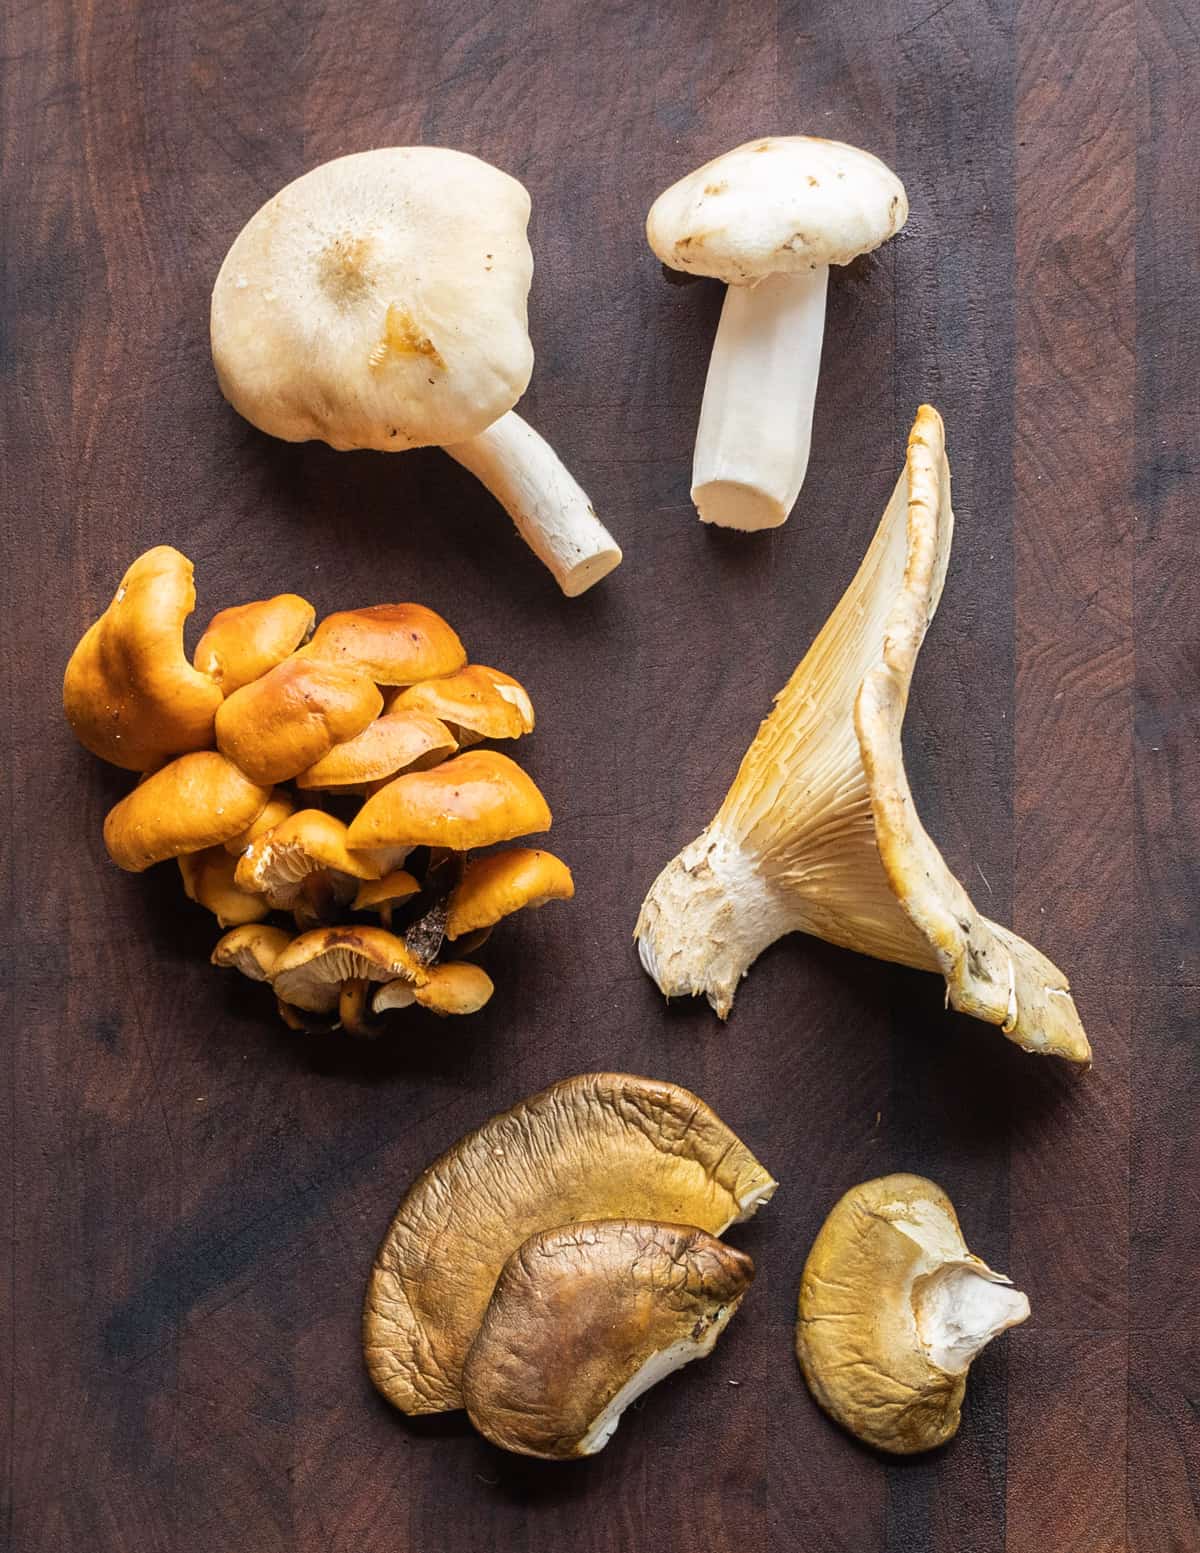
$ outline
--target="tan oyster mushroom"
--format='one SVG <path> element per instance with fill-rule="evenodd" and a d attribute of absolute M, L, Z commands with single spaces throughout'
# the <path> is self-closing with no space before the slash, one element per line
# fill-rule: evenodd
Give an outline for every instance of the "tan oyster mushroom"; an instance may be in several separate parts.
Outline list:
<path fill-rule="evenodd" d="M 331 918 L 354 898 L 359 881 L 378 879 L 381 869 L 366 856 L 352 853 L 347 846 L 347 828 L 340 820 L 317 809 L 302 809 L 290 815 L 278 825 L 255 839 L 237 861 L 235 879 L 240 890 L 263 896 L 272 909 L 296 912 L 299 925 L 309 927 Z"/>
<path fill-rule="evenodd" d="M 809 458 L 813 412 L 822 347 L 829 266 L 847 264 L 891 238 L 904 224 L 909 210 L 903 184 L 877 157 L 846 144 L 807 136 L 773 136 L 746 143 L 697 169 L 660 195 L 648 213 L 647 234 L 651 248 L 667 267 L 724 281 L 728 288 L 710 360 L 694 453 L 692 498 L 703 521 L 748 531 L 785 522 L 802 486 Z"/>
<path fill-rule="evenodd" d="M 957 1433 L 969 1366 L 993 1337 L 1029 1317 L 1029 1300 L 967 1249 L 951 1200 L 939 1186 L 919 1176 L 896 1174 L 863 1183 L 845 1194 L 825 1221 L 806 1262 L 800 1292 L 795 1348 L 806 1379 L 818 1403 L 848 1431 L 881 1450 L 905 1454 L 936 1448 Z"/>
<path fill-rule="evenodd" d="M 197 645 L 193 659 L 196 668 L 213 679 L 226 696 L 263 675 L 292 654 L 310 636 L 315 620 L 315 611 L 308 601 L 294 594 L 281 594 L 270 599 L 234 606 L 221 611 L 213 618 Z"/>
<path fill-rule="evenodd" d="M 189 664 L 183 649 L 183 625 L 196 604 L 192 563 L 176 549 L 163 545 L 147 551 L 130 565 L 105 613 L 89 628 L 71 655 L 64 675 L 63 704 L 67 719 L 78 740 L 95 755 L 126 770 L 152 770 L 172 755 L 203 749 L 212 742 L 215 715 L 223 697 L 219 687 Z"/>
<path fill-rule="evenodd" d="M 469 665 L 459 672 L 441 679 L 427 681 L 402 689 L 385 704 L 389 713 L 409 711 L 432 715 L 451 727 L 460 745 L 466 746 L 487 739 L 515 739 L 531 731 L 534 725 L 532 705 L 520 682 L 482 665 Z"/>
<path fill-rule="evenodd" d="M 123 869 L 138 873 L 166 859 L 220 845 L 249 826 L 264 809 L 270 797 L 270 788 L 253 783 L 239 768 L 215 751 L 197 751 L 179 757 L 144 779 L 108 813 L 104 823 L 104 842 L 112 860 Z"/>
<path fill-rule="evenodd" d="M 365 792 L 370 784 L 381 782 L 408 770 L 423 770 L 440 763 L 456 752 L 458 744 L 454 734 L 437 718 L 418 711 L 385 712 L 355 737 L 338 745 L 296 778 L 296 787 L 306 790 L 317 789 L 337 794 L 357 794 Z"/>
<path fill-rule="evenodd" d="M 548 851 L 526 848 L 510 848 L 470 861 L 451 897 L 446 929 L 447 939 L 455 940 L 492 926 L 506 916 L 523 909 L 536 909 L 553 900 L 571 899 L 574 894 L 574 883 L 569 867 Z"/>
<path fill-rule="evenodd" d="M 406 1193 L 377 1255 L 366 1293 L 364 1343 L 368 1368 L 378 1389 L 399 1409 L 413 1415 L 462 1407 L 462 1369 L 501 1270 L 511 1253 L 532 1234 L 569 1222 L 623 1217 L 690 1225 L 718 1235 L 733 1222 L 749 1218 L 773 1193 L 777 1184 L 744 1145 L 702 1100 L 678 1086 L 623 1074 L 591 1073 L 561 1081 L 482 1125 L 430 1165 Z"/>
<path fill-rule="evenodd" d="M 1091 1051 L 1063 973 L 1016 933 L 982 916 L 921 825 L 904 771 L 901 727 L 918 651 L 939 599 L 949 557 L 953 520 L 941 417 L 922 406 L 909 439 L 906 465 L 859 571 L 760 728 L 715 819 L 660 874 L 644 900 L 635 931 L 642 964 L 668 997 L 704 994 L 722 1019 L 728 1014 L 738 983 L 761 952 L 782 935 L 799 930 L 871 956 L 943 974 L 950 1005 L 990 1023 L 1027 1050 L 1088 1064 Z"/>
<path fill-rule="evenodd" d="M 211 963 L 219 968 L 234 968 L 252 981 L 269 982 L 278 958 L 291 941 L 292 935 L 279 928 L 260 923 L 235 928 L 223 935 L 212 952 Z"/>
<path fill-rule="evenodd" d="M 493 1445 L 542 1459 L 571 1459 L 595 1454 L 607 1444 L 627 1407 L 668 1374 L 711 1352 L 755 1276 L 752 1259 L 697 1228 L 645 1221 L 613 1220 L 570 1224 L 534 1234 L 512 1253 L 502 1270 L 463 1368 L 462 1393 L 472 1423 Z"/>
<path fill-rule="evenodd" d="M 293 442 L 318 438 L 339 449 L 372 448 L 387 452 L 438 444 L 478 476 L 510 513 L 518 529 L 568 594 L 581 592 L 618 564 L 621 555 L 585 496 L 542 438 L 511 412 L 529 382 L 533 358 L 525 313 L 533 263 L 526 236 L 530 196 L 518 181 L 475 157 L 439 147 L 398 147 L 372 150 L 326 162 L 286 186 L 253 216 L 233 243 L 216 278 L 211 305 L 211 344 L 220 387 L 234 408 L 262 430 Z"/>
<path fill-rule="evenodd" d="M 200 852 L 180 855 L 177 860 L 187 897 L 214 914 L 221 928 L 230 928 L 258 922 L 268 916 L 271 908 L 263 896 L 242 891 L 235 882 L 236 858 L 222 845 L 208 848 Z"/>
<path fill-rule="evenodd" d="M 359 734 L 382 710 L 382 696 L 374 683 L 359 671 L 293 656 L 227 697 L 216 716 L 215 729 L 218 748 L 253 779 L 270 785 L 287 781 L 313 765 L 338 744 Z"/>
<path fill-rule="evenodd" d="M 349 827 L 348 843 L 352 849 L 398 849 L 426 846 L 464 851 L 548 829 L 552 821 L 549 807 L 533 780 L 509 758 L 492 750 L 472 750 L 427 771 L 410 772 L 393 779 L 368 799 Z"/>

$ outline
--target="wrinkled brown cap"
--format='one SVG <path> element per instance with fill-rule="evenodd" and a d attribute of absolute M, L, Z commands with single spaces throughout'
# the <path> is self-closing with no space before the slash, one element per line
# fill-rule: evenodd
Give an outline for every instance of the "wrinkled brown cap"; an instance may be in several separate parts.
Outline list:
<path fill-rule="evenodd" d="M 478 739 L 516 739 L 533 728 L 532 706 L 526 693 L 517 681 L 505 676 L 503 686 L 498 679 L 498 672 L 479 665 L 469 665 L 457 673 L 410 686 L 395 694 L 386 705 L 390 712 L 410 711 L 426 713 Z"/>
<path fill-rule="evenodd" d="M 315 929 L 294 939 L 276 961 L 271 982 L 278 997 L 297 1008 L 318 1013 L 330 1012 L 338 1006 L 341 984 L 358 980 L 381 982 L 401 978 L 419 985 L 425 981 L 425 972 L 400 939 L 380 928 L 352 926 Z"/>
<path fill-rule="evenodd" d="M 572 898 L 575 886 L 569 868 L 550 852 L 527 848 L 511 848 L 473 860 L 467 867 L 451 898 L 445 936 L 452 940 L 493 925 L 508 915 L 525 908 L 536 909 L 552 900 Z"/>
<path fill-rule="evenodd" d="M 281 594 L 270 599 L 229 607 L 215 615 L 197 645 L 193 660 L 196 668 L 214 680 L 226 696 L 263 675 L 292 654 L 310 636 L 315 620 L 315 611 L 308 601 L 294 594 Z"/>
<path fill-rule="evenodd" d="M 214 914 L 222 929 L 259 922 L 269 914 L 270 906 L 263 896 L 242 891 L 235 882 L 236 858 L 222 845 L 209 848 L 197 853 L 179 855 L 178 862 L 187 897 Z"/>
<path fill-rule="evenodd" d="M 254 780 L 269 784 L 287 781 L 312 765 L 339 743 L 360 733 L 380 712 L 383 700 L 375 684 L 359 672 L 294 656 L 232 694 L 221 706 L 215 725 L 218 748 Z"/>
<path fill-rule="evenodd" d="M 700 1230 L 673 1224 L 619 1220 L 570 1224 L 533 1235 L 510 1256 L 501 1273 L 463 1368 L 463 1397 L 473 1424 L 495 1446 L 544 1459 L 566 1459 L 594 1454 L 606 1444 L 626 1407 L 660 1378 L 710 1350 L 749 1287 L 755 1273 L 751 1258 Z"/>
<path fill-rule="evenodd" d="M 466 653 L 456 633 L 438 613 L 417 603 L 384 604 L 331 614 L 320 622 L 303 655 L 309 658 L 359 670 L 381 686 L 400 686 L 456 672 L 466 663 Z"/>
<path fill-rule="evenodd" d="M 212 742 L 214 717 L 223 697 L 218 685 L 189 665 L 183 647 L 183 625 L 196 604 L 192 562 L 170 546 L 158 546 L 144 553 L 128 568 L 106 612 L 89 628 L 71 655 L 64 677 L 63 700 L 65 715 L 78 740 L 92 753 L 124 769 L 145 772 L 172 755 L 201 749 Z"/>
<path fill-rule="evenodd" d="M 538 1231 L 576 1221 L 625 1217 L 692 1225 L 717 1234 L 734 1221 L 750 1217 L 777 1185 L 741 1141 L 702 1100 L 678 1086 L 627 1075 L 594 1072 L 562 1081 L 485 1123 L 429 1166 L 406 1194 L 377 1255 L 366 1294 L 363 1335 L 367 1364 L 376 1387 L 398 1408 L 413 1415 L 462 1407 L 461 1370 L 505 1261 L 522 1242 Z"/>
<path fill-rule="evenodd" d="M 358 792 L 368 784 L 384 780 L 410 769 L 426 769 L 439 763 L 455 753 L 458 743 L 450 730 L 437 718 L 424 713 L 399 711 L 380 716 L 355 737 L 339 745 L 296 778 L 298 788 Z"/>
<path fill-rule="evenodd" d="M 110 811 L 104 823 L 104 841 L 112 860 L 125 870 L 139 872 L 165 859 L 219 845 L 248 827 L 269 802 L 270 788 L 253 783 L 231 762 L 213 750 L 184 754 L 145 779 Z"/>
<path fill-rule="evenodd" d="M 434 846 L 464 851 L 550 828 L 551 812 L 535 783 L 514 761 L 496 751 L 480 750 L 461 755 L 427 771 L 406 773 L 389 782 L 367 800 L 349 828 L 349 845 L 354 848 Z"/>

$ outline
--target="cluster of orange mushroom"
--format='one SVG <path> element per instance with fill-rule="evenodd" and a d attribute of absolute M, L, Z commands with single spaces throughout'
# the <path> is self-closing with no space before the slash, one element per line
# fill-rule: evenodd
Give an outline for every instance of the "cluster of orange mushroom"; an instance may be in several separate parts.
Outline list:
<path fill-rule="evenodd" d="M 472 852 L 550 829 L 551 811 L 534 781 L 508 756 L 478 743 L 518 738 L 534 729 L 533 705 L 521 683 L 499 670 L 470 663 L 459 637 L 441 616 L 417 603 L 383 604 L 329 615 L 317 625 L 312 605 L 292 593 L 223 610 L 212 619 L 189 662 L 183 643 L 184 623 L 196 605 L 192 562 L 170 546 L 158 546 L 132 563 L 108 608 L 83 636 L 65 669 L 64 709 L 75 735 L 89 751 L 141 778 L 104 820 L 104 841 L 114 863 L 134 873 L 176 858 L 187 896 L 213 913 L 224 932 L 212 961 L 272 985 L 282 1017 L 292 1028 L 373 1034 L 386 1011 L 418 1006 L 442 1015 L 475 1013 L 495 990 L 486 972 L 468 959 L 505 915 L 574 894 L 568 867 L 547 851 L 515 846 L 473 857 Z"/>

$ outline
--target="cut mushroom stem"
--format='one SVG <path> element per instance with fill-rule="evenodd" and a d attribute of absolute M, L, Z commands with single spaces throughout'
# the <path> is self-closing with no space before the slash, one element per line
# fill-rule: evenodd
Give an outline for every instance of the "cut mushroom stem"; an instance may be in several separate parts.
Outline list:
<path fill-rule="evenodd" d="M 510 411 L 474 437 L 447 447 L 445 451 L 477 477 L 507 511 L 524 541 L 550 570 L 566 597 L 578 596 L 603 578 L 620 563 L 623 553 L 599 519 L 587 495 L 564 466 L 548 443 L 518 415 Z"/>
<path fill-rule="evenodd" d="M 813 414 L 822 347 L 829 266 L 821 264 L 806 272 L 773 274 L 752 285 L 729 285 L 710 361 L 694 453 L 692 497 L 702 521 L 747 532 L 777 526 L 785 522 L 803 484 L 809 460 Z"/>

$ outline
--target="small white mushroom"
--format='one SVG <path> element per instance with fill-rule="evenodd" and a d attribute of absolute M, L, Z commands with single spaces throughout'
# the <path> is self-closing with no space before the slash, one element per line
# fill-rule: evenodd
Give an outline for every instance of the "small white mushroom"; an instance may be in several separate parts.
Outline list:
<path fill-rule="evenodd" d="M 670 268 L 727 282 L 728 288 L 709 366 L 694 454 L 692 498 L 703 521 L 745 531 L 782 525 L 799 495 L 808 465 L 814 404 L 821 355 L 829 265 L 845 265 L 892 237 L 907 220 L 908 204 L 901 180 L 873 155 L 842 143 L 803 136 L 765 138 L 743 145 L 699 168 L 660 194 L 647 216 L 647 237 L 653 252 Z"/>

